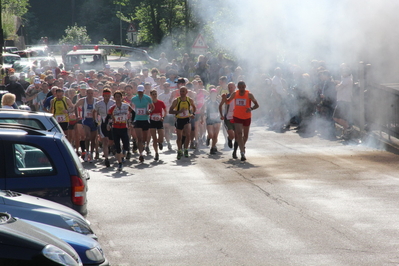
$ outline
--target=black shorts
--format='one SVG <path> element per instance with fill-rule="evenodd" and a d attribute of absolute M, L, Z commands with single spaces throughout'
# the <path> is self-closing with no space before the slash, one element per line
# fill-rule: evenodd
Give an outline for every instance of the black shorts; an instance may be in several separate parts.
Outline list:
<path fill-rule="evenodd" d="M 136 128 L 140 128 L 144 131 L 148 131 L 149 127 L 150 124 L 148 120 L 136 120 L 134 123 L 134 127 Z"/>
<path fill-rule="evenodd" d="M 175 124 L 176 129 L 181 130 L 183 130 L 185 125 L 188 124 L 190 124 L 190 118 L 177 118 Z"/>
<path fill-rule="evenodd" d="M 59 124 L 61 128 L 65 131 L 68 130 L 69 123 L 67 122 L 60 122 Z"/>
<path fill-rule="evenodd" d="M 102 138 L 108 137 L 108 138 L 113 139 L 111 138 L 110 137 L 112 137 L 112 132 L 110 129 L 108 132 L 107 128 L 107 124 L 105 123 L 101 123 L 101 126 L 99 128 L 99 133 Z"/>
<path fill-rule="evenodd" d="M 161 129 L 165 128 L 163 127 L 163 123 L 162 121 L 158 121 L 150 120 L 150 123 L 149 128 Z"/>

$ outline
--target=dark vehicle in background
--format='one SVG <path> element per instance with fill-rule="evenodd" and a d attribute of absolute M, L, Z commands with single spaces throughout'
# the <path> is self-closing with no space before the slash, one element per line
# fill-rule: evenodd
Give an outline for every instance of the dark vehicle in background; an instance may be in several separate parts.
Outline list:
<path fill-rule="evenodd" d="M 84 168 L 74 149 L 63 134 L 51 132 L 47 132 L 30 127 L 21 125 L 7 124 L 0 124 L 0 189 L 16 191 L 22 193 L 47 199 L 61 204 L 71 208 L 83 215 L 87 215 L 87 181 L 89 178 L 89 174 Z"/>
<path fill-rule="evenodd" d="M 109 266 L 109 262 L 105 257 L 101 246 L 98 242 L 91 238 L 86 236 L 60 228 L 40 223 L 27 220 L 22 220 L 29 224 L 39 228 L 55 236 L 64 241 L 74 248 L 78 254 L 84 266 Z"/>
<path fill-rule="evenodd" d="M 33 221 L 58 227 L 90 237 L 97 240 L 97 237 L 92 230 L 89 222 L 83 216 L 72 209 L 58 203 L 43 199 L 7 190 L 0 190 L 0 212 L 5 212 L 10 214 L 14 217 Z"/>
<path fill-rule="evenodd" d="M 82 264 L 80 258 L 74 249 L 68 244 L 51 234 L 25 222 L 14 218 L 10 214 L 4 213 L 0 213 L 0 265 L 15 266 L 23 265 L 48 266 L 64 265 L 75 266 L 81 266 Z"/>

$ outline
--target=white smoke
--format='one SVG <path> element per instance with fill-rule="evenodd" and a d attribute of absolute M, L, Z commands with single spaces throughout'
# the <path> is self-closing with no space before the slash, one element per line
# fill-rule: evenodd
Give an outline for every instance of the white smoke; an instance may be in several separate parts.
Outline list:
<path fill-rule="evenodd" d="M 338 65 L 343 62 L 350 63 L 354 69 L 359 61 L 363 61 L 374 64 L 374 69 L 384 69 L 378 74 L 390 79 L 395 76 L 391 70 L 396 66 L 394 60 L 398 55 L 399 34 L 395 29 L 399 21 L 398 11 L 399 1 L 393 0 L 366 1 L 360 0 L 248 0 L 244 1 L 238 0 L 191 0 L 192 6 L 205 22 L 215 21 L 215 23 L 210 23 L 214 38 L 218 44 L 234 54 L 239 61 L 244 60 L 249 61 L 249 67 L 254 68 L 269 69 L 276 61 L 287 62 L 307 66 L 312 59 L 324 60 L 329 64 Z"/>

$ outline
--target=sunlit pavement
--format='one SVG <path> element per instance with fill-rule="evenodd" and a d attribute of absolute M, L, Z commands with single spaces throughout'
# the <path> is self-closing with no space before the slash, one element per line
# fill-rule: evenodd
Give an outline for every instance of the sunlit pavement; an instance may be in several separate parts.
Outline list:
<path fill-rule="evenodd" d="M 197 152 L 190 151 L 190 157 L 177 160 L 175 151 L 162 151 L 158 162 L 153 161 L 152 155 L 148 156 L 143 164 L 138 163 L 137 154 L 127 163 L 122 172 L 116 172 L 116 166 L 107 169 L 100 163 L 83 163 L 92 172 L 89 184 L 89 218 L 112 265 L 385 265 L 397 263 L 399 207 L 399 189 L 398 155 L 349 142 L 326 140 L 317 136 L 303 138 L 292 130 L 285 133 L 276 133 L 261 127 L 253 127 L 247 146 L 247 162 L 231 159 L 231 150 L 223 150 L 224 142 L 221 133 L 218 154 L 210 156 L 208 147 Z"/>

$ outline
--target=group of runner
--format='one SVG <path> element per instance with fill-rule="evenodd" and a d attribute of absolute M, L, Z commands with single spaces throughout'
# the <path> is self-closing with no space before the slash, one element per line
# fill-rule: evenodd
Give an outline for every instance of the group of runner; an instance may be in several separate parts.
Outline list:
<path fill-rule="evenodd" d="M 240 148 L 241 160 L 245 161 L 245 144 L 247 140 L 251 121 L 251 112 L 259 106 L 252 93 L 247 90 L 245 82 L 241 81 L 236 84 L 231 81 L 228 85 L 225 77 L 221 77 L 219 86 L 212 85 L 205 89 L 200 77 L 196 77 L 190 82 L 187 78 L 179 77 L 172 71 L 165 76 L 160 76 L 157 69 L 151 70 L 151 77 L 148 69 L 143 69 L 141 75 L 122 77 L 121 73 L 117 72 L 111 73 L 109 68 L 100 73 L 91 73 L 87 76 L 84 72 L 72 73 L 63 70 L 57 79 L 50 79 L 46 78 L 38 84 L 39 77 L 35 78 L 32 86 L 39 87 L 38 91 L 42 92 L 44 87 L 49 88 L 47 97 L 33 98 L 32 102 L 42 106 L 43 110 L 52 113 L 79 154 L 85 162 L 91 162 L 95 159 L 99 159 L 99 146 L 102 147 L 105 167 L 110 167 L 110 153 L 114 154 L 118 163 L 118 171 L 122 170 L 124 160 L 130 159 L 133 153 L 138 152 L 140 162 L 144 162 L 144 152 L 151 153 L 150 146 L 151 140 L 154 153 L 154 160 L 159 160 L 159 151 L 163 150 L 164 139 L 168 149 L 172 150 L 171 138 L 176 133 L 177 159 L 189 156 L 189 149 L 197 149 L 202 145 L 210 146 L 210 154 L 217 154 L 218 135 L 223 121 L 225 128 L 226 145 L 233 149 L 233 158 L 238 158 L 236 151 Z M 129 147 L 132 139 L 133 147 Z"/>

